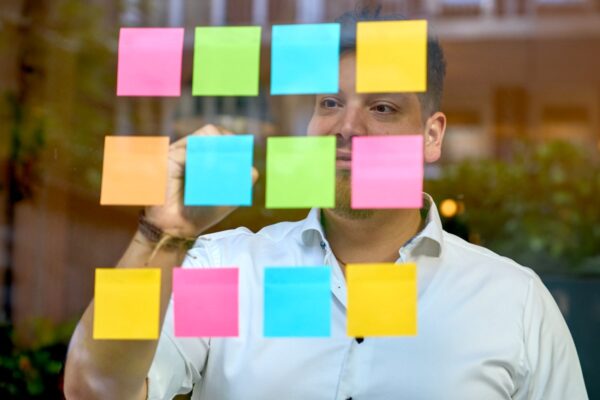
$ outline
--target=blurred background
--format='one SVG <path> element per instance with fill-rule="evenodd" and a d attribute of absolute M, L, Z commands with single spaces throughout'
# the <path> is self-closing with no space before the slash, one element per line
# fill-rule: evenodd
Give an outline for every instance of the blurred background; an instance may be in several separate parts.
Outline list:
<path fill-rule="evenodd" d="M 265 138 L 270 135 L 303 135 L 313 106 L 313 96 L 269 96 L 270 28 L 272 24 L 329 22 L 358 4 L 355 0 L 5 0 L 0 3 L 0 398 L 61 398 L 61 377 L 67 341 L 78 318 L 93 296 L 94 268 L 114 266 L 136 228 L 137 207 L 100 207 L 99 202 L 103 145 L 105 135 L 169 135 L 173 140 L 207 123 L 217 123 L 237 132 L 256 134 L 256 162 L 264 177 Z M 426 168 L 426 188 L 438 202 L 447 230 L 510 257 L 536 270 L 554 295 L 570 327 L 578 349 L 590 398 L 600 398 L 600 101 L 600 0 L 381 0 L 377 2 L 363 1 L 358 5 L 381 4 L 384 12 L 398 12 L 412 18 L 427 18 L 446 51 L 448 69 L 443 106 L 449 121 L 442 162 Z M 193 27 L 203 25 L 261 25 L 263 29 L 261 56 L 261 92 L 259 97 L 191 97 Z M 117 33 L 121 26 L 184 26 L 186 30 L 182 96 L 178 98 L 116 98 Z M 254 230 L 278 220 L 304 218 L 306 210 L 278 211 L 264 209 L 264 178 L 255 187 L 254 207 L 239 209 L 215 230 L 244 225 Z"/>

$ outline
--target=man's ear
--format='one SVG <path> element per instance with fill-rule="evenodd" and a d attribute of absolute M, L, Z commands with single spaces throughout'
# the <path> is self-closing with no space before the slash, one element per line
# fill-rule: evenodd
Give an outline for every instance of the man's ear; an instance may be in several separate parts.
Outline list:
<path fill-rule="evenodd" d="M 447 122 L 445 114 L 441 112 L 436 112 L 428 118 L 425 125 L 424 144 L 424 158 L 426 163 L 432 163 L 438 160 L 441 156 L 441 150 Z"/>

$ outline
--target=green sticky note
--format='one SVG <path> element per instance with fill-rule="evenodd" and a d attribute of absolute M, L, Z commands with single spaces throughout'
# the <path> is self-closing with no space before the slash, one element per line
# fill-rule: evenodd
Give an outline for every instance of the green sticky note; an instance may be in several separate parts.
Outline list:
<path fill-rule="evenodd" d="M 324 136 L 320 137 L 270 137 L 267 141 L 266 174 L 266 208 L 309 208 L 313 207 L 330 208 L 335 207 L 335 174 L 336 140 L 335 136 Z"/>
<path fill-rule="evenodd" d="M 261 31 L 261 26 L 247 26 L 245 27 L 196 27 L 195 34 L 194 67 L 192 91 L 194 96 L 257 96 L 259 89 L 259 74 Z"/>

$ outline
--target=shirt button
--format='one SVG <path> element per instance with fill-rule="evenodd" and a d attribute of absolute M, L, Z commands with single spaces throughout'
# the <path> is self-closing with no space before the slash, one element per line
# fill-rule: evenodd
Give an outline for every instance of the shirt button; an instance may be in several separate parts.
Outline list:
<path fill-rule="evenodd" d="M 320 242 L 320 247 L 323 249 L 327 248 L 326 247 L 326 243 L 323 241 Z"/>

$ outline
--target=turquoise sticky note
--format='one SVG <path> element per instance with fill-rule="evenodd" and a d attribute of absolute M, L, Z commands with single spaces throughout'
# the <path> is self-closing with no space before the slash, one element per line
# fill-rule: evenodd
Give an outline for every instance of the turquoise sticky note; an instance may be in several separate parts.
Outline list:
<path fill-rule="evenodd" d="M 184 204 L 194 206 L 249 206 L 252 202 L 252 180 L 253 144 L 253 135 L 231 135 L 229 136 L 190 136 L 187 141 L 187 149 L 185 173 Z"/>
<path fill-rule="evenodd" d="M 272 29 L 271 86 L 271 94 L 277 95 L 338 93 L 339 83 L 339 69 L 340 25 L 336 23 L 322 24 L 275 25 Z"/>
<path fill-rule="evenodd" d="M 264 271 L 264 337 L 329 337 L 331 332 L 331 293 L 330 289 L 331 271 L 330 267 L 267 267 Z"/>

